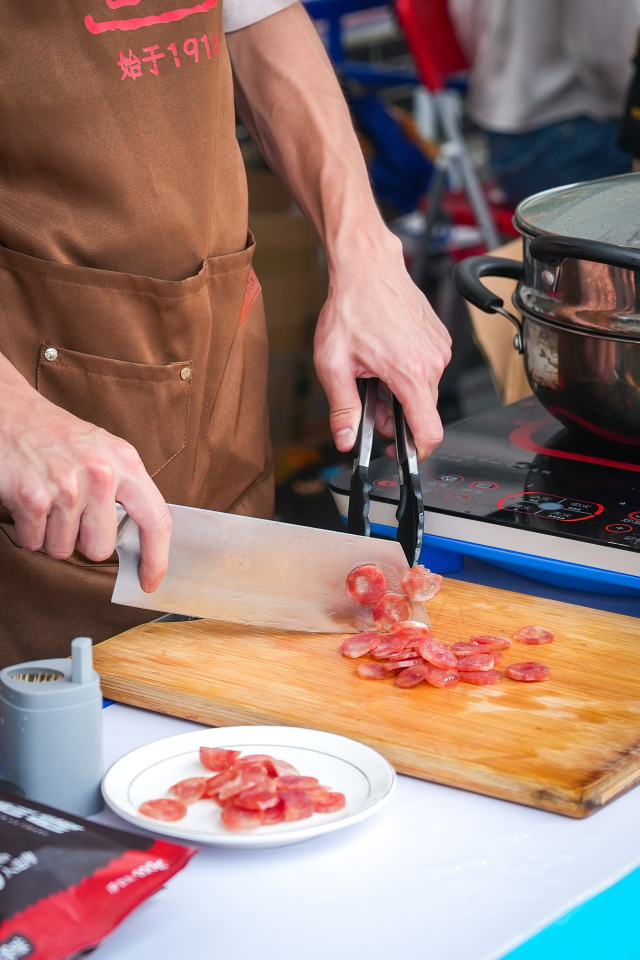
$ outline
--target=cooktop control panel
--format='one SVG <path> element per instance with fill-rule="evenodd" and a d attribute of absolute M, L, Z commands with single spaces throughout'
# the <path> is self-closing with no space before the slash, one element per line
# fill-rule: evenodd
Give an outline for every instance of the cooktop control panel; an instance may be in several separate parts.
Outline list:
<path fill-rule="evenodd" d="M 421 463 L 420 470 L 425 509 L 550 534 L 640 551 L 640 450 L 601 445 L 565 429 L 532 397 L 489 412 L 446 429 L 444 440 L 431 457 Z M 398 502 L 398 483 L 395 462 L 384 456 L 371 463 L 372 499 L 392 504 Z M 335 477 L 330 484 L 337 493 L 348 493 L 350 476 L 348 472 Z"/>

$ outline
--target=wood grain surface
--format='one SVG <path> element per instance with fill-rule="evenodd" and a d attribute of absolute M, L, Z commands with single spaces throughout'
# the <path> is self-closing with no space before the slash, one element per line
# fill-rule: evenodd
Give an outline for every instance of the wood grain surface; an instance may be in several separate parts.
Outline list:
<path fill-rule="evenodd" d="M 551 680 L 541 683 L 520 683 L 506 679 L 494 686 L 481 688 L 461 683 L 451 690 L 438 690 L 424 683 L 406 691 L 389 679 L 374 681 L 360 679 L 355 673 L 358 661 L 340 656 L 340 635 L 285 634 L 206 620 L 166 624 L 148 623 L 95 646 L 94 656 L 104 695 L 117 701 L 217 726 L 240 724 L 281 724 L 317 728 L 358 739 L 381 752 L 399 772 L 572 816 L 584 817 L 640 781 L 640 621 L 633 618 L 446 579 L 441 594 L 427 605 L 435 636 L 446 643 L 468 639 L 472 634 L 492 632 L 509 636 L 522 625 L 540 624 L 554 630 L 557 640 L 543 647 L 512 643 L 499 668 L 518 661 L 539 660 L 551 666 Z"/>

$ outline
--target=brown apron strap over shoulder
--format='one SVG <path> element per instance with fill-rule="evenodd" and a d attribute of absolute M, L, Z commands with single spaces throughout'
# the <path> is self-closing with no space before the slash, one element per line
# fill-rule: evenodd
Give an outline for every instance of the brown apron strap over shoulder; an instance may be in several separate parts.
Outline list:
<path fill-rule="evenodd" d="M 6 0 L 0 10 L 0 58 L 4 66 L 0 107 L 0 348 L 34 388 L 54 403 L 132 443 L 167 501 L 268 517 L 273 511 L 273 486 L 266 403 L 267 342 L 260 288 L 251 267 L 253 237 L 247 241 L 246 184 L 236 141 L 230 67 L 222 29 L 221 4 L 211 0 L 183 8 L 170 0 L 128 0 L 127 4 L 94 0 L 51 0 L 45 5 Z M 0 664 L 67 653 L 74 634 L 89 634 L 97 641 L 150 618 L 150 613 L 111 605 L 115 563 L 91 564 L 77 554 L 67 562 L 17 548 L 9 526 L 0 526 Z M 24 71 L 29 56 L 40 65 L 37 71 Z"/>

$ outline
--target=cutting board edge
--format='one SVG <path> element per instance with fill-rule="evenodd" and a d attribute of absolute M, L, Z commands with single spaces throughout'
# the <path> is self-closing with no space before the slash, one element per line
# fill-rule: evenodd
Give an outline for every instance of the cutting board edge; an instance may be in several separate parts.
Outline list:
<path fill-rule="evenodd" d="M 592 794 L 602 796 L 602 785 L 573 793 L 568 790 L 541 789 L 536 782 L 520 778 L 514 779 L 512 787 L 505 787 L 490 768 L 471 765 L 458 769 L 439 758 L 430 758 L 430 764 L 416 762 L 407 748 L 398 748 L 356 731 L 345 732 L 343 728 L 333 727 L 329 724 L 322 727 L 325 732 L 346 736 L 363 743 L 380 753 L 400 773 L 457 789 L 461 789 L 576 819 L 582 819 L 596 812 L 607 800 L 596 802 Z M 157 686 L 150 683 L 146 692 L 137 680 L 137 690 L 131 689 L 127 683 L 120 680 L 110 682 L 108 675 L 101 675 L 101 684 L 104 696 L 116 702 L 211 726 L 264 725 L 303 726 L 273 712 L 252 706 L 215 703 L 194 696 L 181 703 L 158 705 Z M 640 770 L 633 781 L 621 791 L 612 784 L 609 789 L 616 791 L 609 799 L 631 788 L 640 778 Z"/>

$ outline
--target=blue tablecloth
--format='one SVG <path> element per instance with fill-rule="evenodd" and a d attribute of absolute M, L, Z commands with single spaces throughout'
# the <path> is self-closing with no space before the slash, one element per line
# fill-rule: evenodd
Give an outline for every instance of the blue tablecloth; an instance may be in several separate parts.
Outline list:
<path fill-rule="evenodd" d="M 511 960 L 594 960 L 629 960 L 640 957 L 640 926 L 638 919 L 640 912 L 640 870 L 636 870 L 618 883 L 573 910 L 506 956 Z"/>

